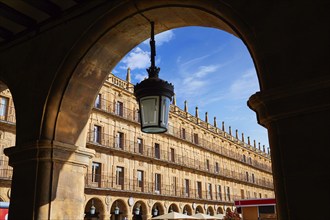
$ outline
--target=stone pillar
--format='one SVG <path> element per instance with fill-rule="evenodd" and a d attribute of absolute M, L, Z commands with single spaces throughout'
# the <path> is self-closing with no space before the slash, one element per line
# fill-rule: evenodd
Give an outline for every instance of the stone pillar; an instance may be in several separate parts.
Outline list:
<path fill-rule="evenodd" d="M 259 123 L 265 126 L 268 130 L 271 153 L 275 192 L 277 203 L 277 209 L 278 219 L 285 220 L 290 219 L 297 219 L 301 220 L 308 219 L 325 219 L 324 214 L 330 206 L 330 202 L 329 198 L 330 192 L 329 184 L 330 180 L 329 150 L 330 142 L 330 103 L 329 99 L 330 91 L 330 80 L 327 81 L 307 82 L 298 86 L 294 86 L 266 92 L 259 92 L 249 98 L 248 106 L 256 111 Z M 317 202 L 317 210 L 311 211 L 310 202 Z"/>
<path fill-rule="evenodd" d="M 144 214 L 143 216 L 142 214 L 142 219 L 145 220 L 151 219 L 153 216 L 150 214 Z"/>
<path fill-rule="evenodd" d="M 39 141 L 21 146 L 17 146 L 5 149 L 5 153 L 9 158 L 9 162 L 13 169 L 12 187 L 9 217 L 11 219 L 83 219 L 84 211 L 84 181 L 86 170 L 90 159 L 93 155 L 95 151 L 84 148 L 80 148 L 70 145 L 56 142 L 44 141 Z"/>

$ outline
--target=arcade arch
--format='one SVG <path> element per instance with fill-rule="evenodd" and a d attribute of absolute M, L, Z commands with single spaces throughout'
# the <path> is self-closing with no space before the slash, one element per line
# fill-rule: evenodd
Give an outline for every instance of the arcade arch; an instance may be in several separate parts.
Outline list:
<path fill-rule="evenodd" d="M 63 204 L 63 197 L 72 185 L 64 180 L 68 175 L 77 183 L 83 184 L 83 169 L 87 159 L 94 154 L 83 149 L 85 138 L 83 132 L 93 101 L 107 74 L 106 70 L 110 69 L 132 48 L 147 37 L 148 23 L 141 14 L 157 22 L 156 32 L 160 32 L 171 28 L 196 25 L 218 28 L 236 34 L 245 42 L 251 53 L 257 68 L 261 91 L 250 99 L 249 105 L 258 111 L 258 121 L 269 128 L 272 151 L 276 193 L 280 218 L 287 219 L 301 216 L 300 210 L 309 205 L 299 200 L 300 190 L 313 187 L 314 191 L 306 193 L 305 199 L 312 201 L 320 200 L 321 208 L 327 207 L 329 202 L 319 196 L 327 188 L 326 181 L 312 181 L 316 179 L 326 180 L 329 172 L 325 170 L 327 158 L 325 154 L 313 154 L 316 163 L 305 165 L 310 155 L 309 148 L 311 144 L 318 146 L 320 151 L 326 150 L 329 142 L 326 138 L 328 130 L 324 124 L 329 121 L 329 109 L 328 104 L 321 94 L 329 94 L 328 71 L 326 66 L 328 34 L 324 30 L 326 7 L 318 1 L 314 4 L 267 3 L 267 1 L 252 1 L 250 5 L 236 1 L 150 1 L 146 0 L 132 1 L 109 1 L 89 11 L 82 7 L 81 12 L 72 17 L 60 16 L 59 20 L 35 33 L 10 46 L 1 54 L 0 65 L 6 74 L 2 75 L 1 79 L 5 77 L 15 97 L 15 103 L 17 110 L 17 147 L 6 151 L 13 163 L 15 173 L 12 184 L 12 210 L 10 218 L 19 219 L 37 217 L 47 219 L 51 213 L 53 219 L 61 219 L 64 210 L 66 215 L 71 215 L 66 209 L 82 212 L 84 207 L 75 201 L 82 201 L 83 187 L 79 187 L 70 202 Z M 54 170 L 53 158 L 38 158 L 40 147 L 48 155 L 57 155 L 65 150 Z M 321 127 L 315 132 L 303 127 L 311 122 Z M 22 198 L 21 193 L 23 179 L 28 193 Z M 78 164 L 77 176 L 71 172 L 73 164 Z M 23 159 L 18 156 L 28 149 L 29 153 Z M 303 17 L 306 12 L 314 12 L 313 16 Z M 25 108 L 28 103 L 34 106 L 33 110 Z M 299 31 L 307 27 L 303 38 Z M 319 170 L 310 177 L 309 170 Z M 306 44 L 306 39 L 313 42 L 312 46 Z M 80 161 L 68 161 L 73 158 L 80 158 Z M 50 207 L 55 208 L 59 211 L 50 212 Z M 296 153 L 299 148 L 300 157 L 296 157 Z M 305 218 L 314 217 L 304 213 Z M 301 49 L 304 44 L 304 53 L 300 53 Z M 290 161 L 293 156 L 295 161 Z M 280 16 L 269 16 L 273 14 Z"/>

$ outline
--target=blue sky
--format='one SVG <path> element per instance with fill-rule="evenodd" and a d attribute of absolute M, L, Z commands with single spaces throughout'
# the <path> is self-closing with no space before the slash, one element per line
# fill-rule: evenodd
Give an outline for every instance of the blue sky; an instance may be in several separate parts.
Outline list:
<path fill-rule="evenodd" d="M 257 124 L 256 114 L 246 106 L 247 100 L 251 95 L 260 90 L 255 68 L 251 57 L 244 43 L 238 38 L 226 32 L 217 29 L 198 27 L 186 27 L 171 30 L 156 35 L 156 65 L 161 68 L 159 77 L 172 83 L 175 89 L 177 105 L 183 110 L 184 101 L 187 100 L 189 112 L 194 115 L 196 105 L 199 109 L 199 116 L 203 121 L 205 118 L 205 112 L 208 112 L 209 122 L 213 123 L 213 117 L 217 117 L 217 124 L 220 129 L 223 120 L 225 122 L 226 132 L 231 125 L 233 134 L 238 128 L 240 138 L 243 131 L 246 140 L 249 135 L 252 144 L 254 139 L 262 145 L 269 146 L 267 134 L 267 130 L 261 126 Z M 149 40 L 146 40 L 136 47 L 123 58 L 112 71 L 118 77 L 125 79 L 127 67 L 131 67 L 131 77 L 134 84 L 144 79 L 147 75 L 146 68 L 150 67 L 150 51 Z"/>

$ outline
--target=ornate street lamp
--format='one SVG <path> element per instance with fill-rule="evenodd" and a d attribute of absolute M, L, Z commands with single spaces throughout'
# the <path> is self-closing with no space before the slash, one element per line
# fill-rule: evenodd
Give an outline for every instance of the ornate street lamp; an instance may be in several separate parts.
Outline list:
<path fill-rule="evenodd" d="M 155 60 L 156 52 L 155 48 L 154 31 L 154 22 L 150 22 L 151 24 L 151 37 L 150 41 L 151 53 L 151 66 L 147 70 L 148 74 L 148 78 L 139 83 L 134 86 L 134 94 L 139 104 L 139 113 L 141 121 L 141 128 L 142 132 L 149 133 L 162 133 L 167 131 L 168 125 L 168 119 L 169 113 L 170 103 L 174 94 L 174 86 L 170 83 L 161 79 L 158 77 L 160 68 L 155 66 Z"/>
<path fill-rule="evenodd" d="M 94 205 L 94 200 L 92 200 L 92 206 L 90 208 L 90 214 L 93 215 L 95 214 L 96 209 Z"/>
<path fill-rule="evenodd" d="M 116 205 L 114 209 L 114 213 L 115 215 L 119 215 L 120 210 L 118 206 L 117 207 L 117 202 L 116 200 Z"/>
<path fill-rule="evenodd" d="M 139 215 L 140 214 L 140 210 L 139 207 L 136 207 L 134 211 L 135 216 L 136 215 Z"/>
<path fill-rule="evenodd" d="M 158 214 L 158 210 L 156 206 L 153 210 L 153 216 L 157 216 Z"/>

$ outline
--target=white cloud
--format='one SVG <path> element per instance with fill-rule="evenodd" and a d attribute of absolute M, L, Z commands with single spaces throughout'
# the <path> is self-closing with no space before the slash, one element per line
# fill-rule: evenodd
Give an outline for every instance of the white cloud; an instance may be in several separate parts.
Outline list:
<path fill-rule="evenodd" d="M 143 74 L 137 73 L 139 74 L 135 74 L 134 78 L 138 81 L 140 82 L 141 81 L 148 77 L 148 74 L 147 73 Z"/>
<path fill-rule="evenodd" d="M 168 30 L 168 31 L 163 32 L 159 34 L 155 35 L 156 46 L 161 46 L 161 45 L 170 41 L 175 37 L 173 36 L 175 36 L 173 31 L 172 30 Z M 146 44 L 149 44 L 150 38 L 146 40 L 142 43 Z"/>
<path fill-rule="evenodd" d="M 214 65 L 211 65 L 207 66 L 200 66 L 198 71 L 195 73 L 194 74 L 195 77 L 200 78 L 204 77 L 205 76 L 210 73 L 214 72 L 220 67 L 215 65 Z"/>
<path fill-rule="evenodd" d="M 239 78 L 232 83 L 229 89 L 229 93 L 228 98 L 237 99 L 246 99 L 251 95 L 257 91 L 259 91 L 259 87 L 256 73 L 254 68 L 247 71 Z"/>
<path fill-rule="evenodd" d="M 209 65 L 207 66 L 199 66 L 195 72 L 190 72 L 186 70 L 181 75 L 180 79 L 177 79 L 175 84 L 178 89 L 178 93 L 183 96 L 189 98 L 195 96 L 199 96 L 208 92 L 210 88 L 209 85 L 211 84 L 212 80 L 207 77 L 208 75 L 217 71 L 220 66 L 214 65 Z"/>
<path fill-rule="evenodd" d="M 124 69 L 131 68 L 131 70 L 138 69 L 143 69 L 148 67 L 150 62 L 149 53 L 150 52 L 144 51 L 141 48 L 137 47 L 124 58 L 121 62 L 125 64 L 125 66 L 122 66 L 119 68 Z"/>

